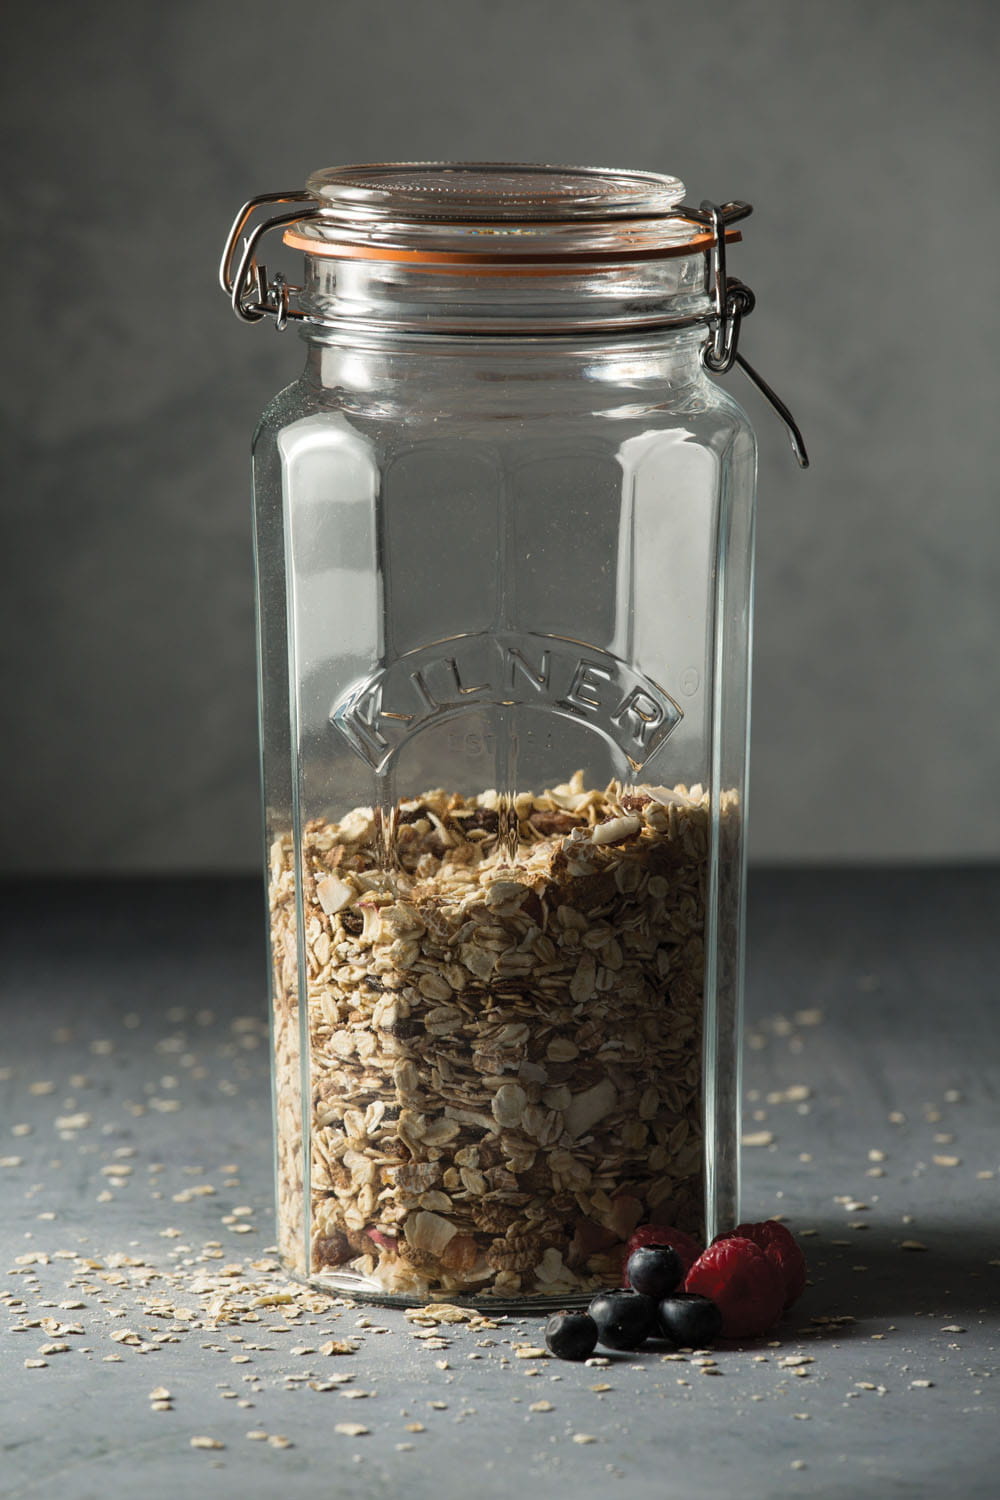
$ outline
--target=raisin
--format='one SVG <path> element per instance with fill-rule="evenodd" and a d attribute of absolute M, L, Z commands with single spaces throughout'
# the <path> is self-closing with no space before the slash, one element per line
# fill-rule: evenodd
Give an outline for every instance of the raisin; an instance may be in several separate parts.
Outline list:
<path fill-rule="evenodd" d="M 471 829 L 483 830 L 491 834 L 497 834 L 499 826 L 499 815 L 496 810 L 477 808 L 470 817 L 461 819 L 461 825 L 467 831 Z"/>
<path fill-rule="evenodd" d="M 544 836 L 567 833 L 576 827 L 582 826 L 584 820 L 563 812 L 549 812 L 539 811 L 531 814 L 528 820 L 531 826 Z"/>
<path fill-rule="evenodd" d="M 339 1231 L 331 1235 L 317 1236 L 313 1243 L 313 1262 L 316 1267 L 340 1265 L 350 1259 L 354 1253 L 346 1236 Z"/>
<path fill-rule="evenodd" d="M 426 816 L 426 808 L 422 805 L 412 809 L 399 811 L 398 816 L 398 822 L 400 825 L 411 824 Z"/>

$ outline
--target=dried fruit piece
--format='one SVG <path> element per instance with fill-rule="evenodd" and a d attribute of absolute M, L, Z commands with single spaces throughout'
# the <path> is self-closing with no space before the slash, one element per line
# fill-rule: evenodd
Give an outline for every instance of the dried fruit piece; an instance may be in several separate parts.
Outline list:
<path fill-rule="evenodd" d="M 469 1271 L 474 1267 L 480 1255 L 480 1249 L 475 1239 L 469 1234 L 456 1234 L 445 1247 L 441 1256 L 441 1264 L 450 1270 Z"/>

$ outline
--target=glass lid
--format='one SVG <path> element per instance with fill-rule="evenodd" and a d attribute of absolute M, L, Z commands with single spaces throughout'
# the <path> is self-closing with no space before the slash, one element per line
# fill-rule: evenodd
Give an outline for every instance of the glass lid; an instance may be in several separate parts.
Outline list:
<path fill-rule="evenodd" d="M 438 260 L 442 255 L 505 262 L 624 258 L 690 253 L 710 241 L 704 217 L 683 205 L 684 184 L 672 175 L 604 168 L 480 162 L 418 162 L 340 166 L 312 173 L 305 189 L 315 211 L 286 231 L 286 242 L 310 253 L 340 256 L 373 253 L 373 247 L 399 251 L 408 258 Z"/>
<path fill-rule="evenodd" d="M 654 216 L 675 208 L 683 201 L 684 185 L 676 177 L 652 173 L 585 167 L 557 167 L 535 164 L 418 162 L 339 167 L 316 172 L 307 179 L 306 188 L 324 209 L 339 211 L 352 208 L 372 217 L 411 217 L 468 222 L 515 220 L 554 221 Z"/>

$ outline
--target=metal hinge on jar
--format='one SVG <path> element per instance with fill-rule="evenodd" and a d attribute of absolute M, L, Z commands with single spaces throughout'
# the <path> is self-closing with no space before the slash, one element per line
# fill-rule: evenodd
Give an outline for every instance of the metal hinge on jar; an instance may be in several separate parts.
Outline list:
<path fill-rule="evenodd" d="M 273 229 L 319 217 L 319 208 L 297 209 L 259 221 L 245 238 L 238 263 L 234 264 L 240 238 L 257 210 L 267 204 L 315 202 L 311 194 L 301 189 L 287 192 L 258 195 L 244 204 L 233 223 L 221 261 L 219 277 L 222 289 L 230 298 L 233 311 L 242 321 L 257 322 L 268 316 L 274 317 L 277 330 L 282 332 L 290 319 L 301 320 L 307 315 L 290 302 L 291 294 L 301 292 L 301 287 L 290 284 L 280 272 L 270 279 L 265 265 L 257 261 L 256 250 L 265 235 Z"/>
<path fill-rule="evenodd" d="M 787 405 L 737 350 L 742 318 L 752 312 L 755 304 L 755 294 L 741 281 L 726 274 L 726 228 L 734 217 L 743 217 L 753 211 L 749 204 L 728 204 L 721 207 L 704 200 L 697 214 L 698 220 L 711 228 L 712 238 L 706 252 L 708 288 L 713 300 L 712 312 L 704 317 L 711 332 L 702 354 L 703 364 L 714 374 L 727 374 L 735 363 L 770 404 L 785 425 L 796 460 L 803 469 L 809 466 L 809 459 L 801 432 Z M 694 218 L 697 211 L 683 206 L 678 212 Z M 744 213 L 727 215 L 726 210 L 741 209 Z"/>

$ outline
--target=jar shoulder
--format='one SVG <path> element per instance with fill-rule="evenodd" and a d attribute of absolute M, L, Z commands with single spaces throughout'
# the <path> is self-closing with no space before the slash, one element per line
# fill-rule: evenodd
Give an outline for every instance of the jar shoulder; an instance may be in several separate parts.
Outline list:
<path fill-rule="evenodd" d="M 297 422 L 322 410 L 324 403 L 318 399 L 316 389 L 301 376 L 278 391 L 270 400 L 260 414 L 252 437 L 252 449 L 255 453 L 261 446 L 273 442 L 280 432 Z"/>
<path fill-rule="evenodd" d="M 749 417 L 741 405 L 715 380 L 705 376 L 691 391 L 685 400 L 652 405 L 647 413 L 637 414 L 637 421 L 649 431 L 654 441 L 657 431 L 675 435 L 679 429 L 685 431 L 686 441 L 715 449 L 755 447 L 754 430 Z"/>
<path fill-rule="evenodd" d="M 719 452 L 755 447 L 752 424 L 742 406 L 714 380 L 704 377 L 678 390 L 668 387 L 591 389 L 583 402 L 577 392 L 532 389 L 522 400 L 512 390 L 493 392 L 487 401 L 480 392 L 456 391 L 444 400 L 426 400 L 427 392 L 395 393 L 378 389 L 354 390 L 320 385 L 304 375 L 277 392 L 262 412 L 254 436 L 254 449 L 272 443 L 295 425 L 308 422 L 313 435 L 325 425 L 341 440 L 346 430 L 373 442 L 383 454 L 418 444 L 479 443 L 502 447 L 512 444 L 570 444 L 581 441 L 613 449 L 638 437 L 649 443 L 682 441 Z"/>

